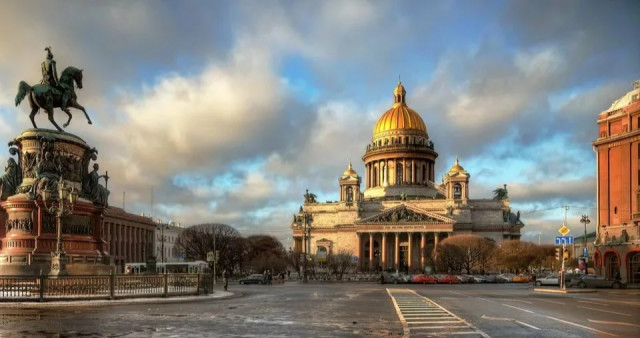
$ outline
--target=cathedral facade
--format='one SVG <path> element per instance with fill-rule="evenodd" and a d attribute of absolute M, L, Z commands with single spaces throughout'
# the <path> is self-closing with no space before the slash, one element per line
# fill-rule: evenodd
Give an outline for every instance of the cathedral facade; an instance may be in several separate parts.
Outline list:
<path fill-rule="evenodd" d="M 294 242 L 294 249 L 298 252 L 306 252 L 320 259 L 332 254 L 347 253 L 352 255 L 362 271 L 386 270 L 423 271 L 429 263 L 430 254 L 438 243 L 445 238 L 459 234 L 475 234 L 497 241 L 520 238 L 520 230 L 524 225 L 517 216 L 511 212 L 505 186 L 495 199 L 471 199 L 469 195 L 470 174 L 462 167 L 457 159 L 440 184 L 434 183 L 435 173 L 435 162 L 438 156 L 423 119 L 405 103 L 406 91 L 400 81 L 393 92 L 394 100 L 393 106 L 380 117 L 374 128 L 371 143 L 367 145 L 363 159 L 365 166 L 364 180 L 349 164 L 347 169 L 338 179 L 340 201 L 319 203 L 313 194 L 305 193 L 305 201 L 298 214 L 294 215 L 291 226 Z"/>

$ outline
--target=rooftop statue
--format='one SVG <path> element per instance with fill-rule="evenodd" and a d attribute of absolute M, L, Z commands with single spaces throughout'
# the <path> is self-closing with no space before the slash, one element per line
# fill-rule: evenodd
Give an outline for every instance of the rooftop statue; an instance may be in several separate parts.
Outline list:
<path fill-rule="evenodd" d="M 62 126 L 66 128 L 72 119 L 72 115 L 69 109 L 71 107 L 81 110 L 85 115 L 90 125 L 92 123 L 84 107 L 77 102 L 77 97 L 74 88 L 74 81 L 79 89 L 82 89 L 83 70 L 70 66 L 63 71 L 58 80 L 57 73 L 56 62 L 53 57 L 50 47 L 46 47 L 47 55 L 45 60 L 41 65 L 43 77 L 41 83 L 32 87 L 24 81 L 19 82 L 18 92 L 15 99 L 16 106 L 20 104 L 27 94 L 31 109 L 30 118 L 34 128 L 37 128 L 34 119 L 35 114 L 42 108 L 47 112 L 49 120 L 59 131 L 63 131 L 54 120 L 53 113 L 53 108 L 59 108 L 65 112 L 68 116 L 68 121 Z"/>
<path fill-rule="evenodd" d="M 496 200 L 503 200 L 508 199 L 508 193 L 507 188 L 505 183 L 504 188 L 498 188 L 493 191 L 494 195 L 493 199 Z"/>

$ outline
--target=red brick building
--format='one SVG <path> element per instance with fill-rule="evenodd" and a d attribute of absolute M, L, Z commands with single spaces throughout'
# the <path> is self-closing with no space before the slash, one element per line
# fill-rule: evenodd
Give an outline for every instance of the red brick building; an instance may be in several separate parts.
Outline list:
<path fill-rule="evenodd" d="M 598 235 L 596 239 L 596 249 L 593 257 L 597 273 L 613 278 L 619 273 L 622 280 L 632 284 L 640 284 L 640 117 L 640 80 L 633 83 L 633 89 L 612 104 L 610 108 L 600 114 L 598 120 L 598 139 L 593 142 L 597 165 L 597 222 Z"/>

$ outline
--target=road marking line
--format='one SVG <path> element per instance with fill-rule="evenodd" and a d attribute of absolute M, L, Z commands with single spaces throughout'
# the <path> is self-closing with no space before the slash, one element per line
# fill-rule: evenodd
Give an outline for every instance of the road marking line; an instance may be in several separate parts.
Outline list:
<path fill-rule="evenodd" d="M 409 334 L 409 328 L 399 307 L 397 303 L 395 298 L 391 295 L 391 291 L 387 287 L 387 291 L 392 300 L 394 306 L 402 324 L 403 328 L 403 336 L 408 338 Z"/>
<path fill-rule="evenodd" d="M 521 300 L 511 299 L 501 298 L 502 300 L 507 301 L 521 302 L 529 304 L 534 304 L 531 302 Z"/>
<path fill-rule="evenodd" d="M 595 304 L 593 305 L 609 306 L 609 304 L 599 303 L 595 302 L 587 301 L 578 300 L 578 302 L 584 303 Z"/>
<path fill-rule="evenodd" d="M 415 328 L 415 325 L 422 325 L 420 334 L 439 335 L 473 334 L 479 335 L 485 338 L 490 338 L 490 336 L 468 322 L 452 313 L 429 298 L 419 295 L 416 291 L 408 289 L 401 290 L 393 289 L 387 289 L 388 294 L 393 300 L 394 305 L 403 325 L 405 336 L 409 336 L 411 329 Z M 433 329 L 434 324 L 436 327 L 445 326 L 451 331 L 437 332 L 426 332 L 423 330 Z M 402 293 L 402 296 L 395 298 L 394 294 Z M 475 330 L 473 331 L 454 331 L 457 330 L 466 330 Z M 418 302 L 416 298 L 423 301 Z M 453 324 L 451 325 L 441 325 L 443 324 Z"/>
<path fill-rule="evenodd" d="M 497 302 L 494 300 L 487 299 L 485 298 L 479 297 L 478 299 L 484 300 L 490 302 Z"/>
<path fill-rule="evenodd" d="M 464 329 L 468 329 L 468 327 L 466 326 L 427 326 L 423 327 L 411 327 L 412 330 L 429 329 L 438 329 L 449 328 L 458 329 L 456 328 Z"/>
<path fill-rule="evenodd" d="M 551 303 L 561 305 L 566 305 L 566 303 L 554 301 L 548 300 L 538 298 L 534 298 L 537 300 Z"/>
<path fill-rule="evenodd" d="M 594 311 L 598 311 L 602 312 L 615 314 L 620 315 L 627 316 L 631 317 L 631 315 L 629 314 L 617 312 L 604 310 L 592 308 L 588 307 L 578 306 L 578 308 L 582 308 L 592 310 Z"/>
<path fill-rule="evenodd" d="M 510 321 L 514 322 L 523 326 L 525 326 L 536 330 L 540 330 L 541 329 L 537 327 L 527 323 L 511 318 L 499 317 L 491 317 L 484 315 L 482 315 L 481 318 L 484 319 L 491 320 Z"/>
<path fill-rule="evenodd" d="M 477 334 L 481 334 L 478 332 L 473 331 L 457 332 L 451 332 L 444 331 L 440 332 L 429 332 L 429 335 L 443 336 L 450 335 L 460 335 Z"/>
<path fill-rule="evenodd" d="M 620 325 L 631 326 L 640 328 L 640 325 L 624 322 L 608 321 L 604 321 L 588 319 L 588 321 L 595 323 L 601 324 Z"/>
<path fill-rule="evenodd" d="M 434 324 L 442 324 L 447 323 L 456 324 L 460 324 L 460 322 L 456 320 L 427 320 L 429 321 L 415 322 L 412 323 Z"/>
<path fill-rule="evenodd" d="M 535 313 L 532 311 L 520 308 L 506 304 L 502 303 L 502 305 L 516 309 L 526 312 L 531 313 Z"/>
<path fill-rule="evenodd" d="M 549 316 L 544 316 L 550 319 L 565 323 L 571 325 L 583 328 L 588 330 L 615 337 L 617 337 L 617 335 L 606 332 L 589 327 L 575 323 L 564 320 Z"/>

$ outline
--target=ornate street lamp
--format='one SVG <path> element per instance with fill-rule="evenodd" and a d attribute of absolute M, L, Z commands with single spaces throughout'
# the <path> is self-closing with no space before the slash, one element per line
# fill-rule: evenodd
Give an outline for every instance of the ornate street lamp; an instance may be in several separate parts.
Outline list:
<path fill-rule="evenodd" d="M 66 268 L 66 254 L 63 249 L 62 240 L 62 223 L 61 218 L 73 214 L 74 206 L 77 201 L 78 196 L 78 192 L 73 188 L 66 187 L 65 183 L 61 177 L 57 184 L 57 196 L 53 196 L 54 191 L 46 189 L 42 192 L 42 198 L 46 210 L 49 214 L 53 214 L 56 218 L 57 238 L 57 242 L 56 251 L 51 253 L 51 269 L 49 275 L 54 277 L 67 275 Z"/>
<path fill-rule="evenodd" d="M 583 253 L 587 246 L 587 234 L 586 227 L 590 222 L 589 217 L 586 215 L 582 215 L 580 222 L 584 224 L 584 239 L 583 244 L 584 242 L 584 246 Z M 587 271 L 587 266 L 585 261 L 585 275 Z M 585 259 L 586 261 L 586 256 Z"/>

